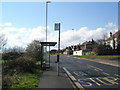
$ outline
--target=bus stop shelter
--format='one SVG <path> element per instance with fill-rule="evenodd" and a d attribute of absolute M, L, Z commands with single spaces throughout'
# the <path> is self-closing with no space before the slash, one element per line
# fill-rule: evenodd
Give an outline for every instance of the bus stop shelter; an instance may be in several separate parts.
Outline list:
<path fill-rule="evenodd" d="M 58 43 L 56 42 L 40 42 L 41 48 L 41 66 L 42 70 L 44 68 L 46 68 L 46 62 L 44 61 L 47 61 L 47 56 L 49 57 L 48 59 L 49 65 L 49 69 L 50 67 L 50 49 L 51 46 L 54 46 Z M 47 47 L 49 47 L 49 51 L 48 51 L 47 51 Z M 49 54 L 47 54 L 48 52 L 49 52 L 49 53 Z M 46 57 L 46 58 L 45 59 L 45 57 Z"/>

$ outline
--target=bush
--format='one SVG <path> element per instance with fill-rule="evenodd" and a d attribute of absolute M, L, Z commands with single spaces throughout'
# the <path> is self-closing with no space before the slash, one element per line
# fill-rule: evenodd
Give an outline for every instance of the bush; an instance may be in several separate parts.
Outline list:
<path fill-rule="evenodd" d="M 30 73 L 34 72 L 34 68 L 36 68 L 36 66 L 35 62 L 36 64 L 35 60 L 32 60 L 34 59 L 29 56 L 22 56 L 24 57 L 20 57 L 14 60 L 11 60 L 3 64 L 4 72 L 4 74 L 9 73 L 7 74 L 12 75 L 14 73 L 28 72 L 32 72 Z"/>
<path fill-rule="evenodd" d="M 7 90 L 5 89 L 11 87 L 14 82 L 13 83 L 14 79 L 15 81 L 16 75 L 14 76 L 4 75 L 4 77 L 2 79 L 2 86 L 3 90 Z"/>
<path fill-rule="evenodd" d="M 7 53 L 3 53 L 2 55 L 2 59 L 5 60 L 13 60 L 23 55 L 23 53 L 13 52 L 9 52 Z"/>
<path fill-rule="evenodd" d="M 115 53 L 115 51 L 108 45 L 97 45 L 99 46 L 95 46 L 97 47 L 92 50 L 94 51 L 96 55 L 114 55 Z"/>

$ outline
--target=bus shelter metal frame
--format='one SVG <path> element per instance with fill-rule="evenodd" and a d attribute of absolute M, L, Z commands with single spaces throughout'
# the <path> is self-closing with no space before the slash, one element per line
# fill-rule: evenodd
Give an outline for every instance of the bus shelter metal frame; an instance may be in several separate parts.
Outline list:
<path fill-rule="evenodd" d="M 41 48 L 41 67 L 43 70 L 43 63 L 44 59 L 43 61 L 44 54 L 43 53 L 44 49 L 43 49 L 45 45 L 46 47 L 49 46 L 49 69 L 50 67 L 50 46 L 54 46 L 58 43 L 56 42 L 40 42 Z M 45 66 L 44 68 L 46 68 Z M 46 64 L 46 63 L 45 62 L 45 64 Z"/>

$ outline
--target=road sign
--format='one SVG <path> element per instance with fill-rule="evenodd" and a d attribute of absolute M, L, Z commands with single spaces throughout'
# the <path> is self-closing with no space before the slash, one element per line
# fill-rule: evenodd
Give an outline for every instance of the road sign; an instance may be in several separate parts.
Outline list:
<path fill-rule="evenodd" d="M 55 23 L 55 28 L 56 32 L 58 30 L 60 30 L 60 23 Z"/>

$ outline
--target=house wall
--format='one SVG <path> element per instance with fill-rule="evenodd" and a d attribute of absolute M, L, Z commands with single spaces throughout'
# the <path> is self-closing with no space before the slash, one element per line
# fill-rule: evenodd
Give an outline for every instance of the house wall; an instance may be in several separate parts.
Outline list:
<path fill-rule="evenodd" d="M 105 42 L 107 43 L 106 44 L 111 46 L 113 50 L 114 48 L 113 40 L 109 40 Z M 117 38 L 114 38 L 115 42 L 115 50 L 117 47 Z"/>
<path fill-rule="evenodd" d="M 73 55 L 78 55 L 82 56 L 83 55 L 83 51 L 81 50 L 77 51 L 75 51 L 74 50 Z"/>

